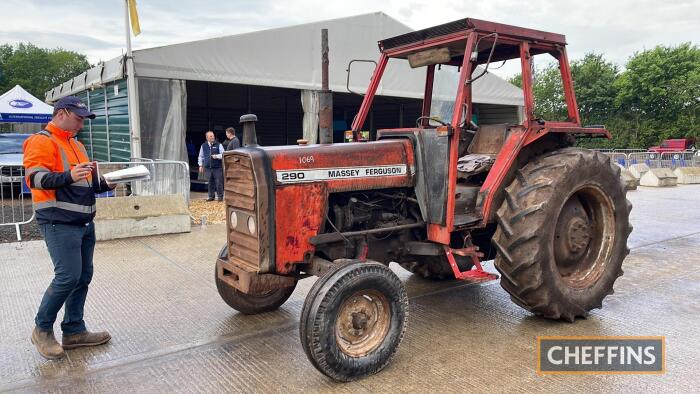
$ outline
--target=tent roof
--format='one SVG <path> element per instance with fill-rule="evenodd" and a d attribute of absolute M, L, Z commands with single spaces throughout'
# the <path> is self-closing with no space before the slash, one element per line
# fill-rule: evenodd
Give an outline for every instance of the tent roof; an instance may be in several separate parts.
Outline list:
<path fill-rule="evenodd" d="M 143 77 L 192 80 L 315 90 L 321 90 L 321 28 L 327 28 L 329 32 L 329 81 L 330 89 L 337 92 L 347 92 L 347 65 L 352 59 L 377 60 L 379 56 L 377 41 L 414 31 L 407 26 L 381 12 L 367 14 L 260 31 L 133 51 L 136 77 Z M 411 69 L 405 61 L 391 59 L 385 71 L 377 95 L 422 98 L 424 89 L 425 68 Z M 488 74 L 474 83 L 474 101 L 478 103 L 513 105 L 523 105 L 523 95 L 520 89 L 492 74 Z M 350 90 L 364 93 L 374 66 L 369 63 L 354 63 L 351 71 Z M 46 94 L 48 99 L 57 99 L 65 93 L 55 94 L 56 88 Z"/>
<path fill-rule="evenodd" d="M 19 85 L 16 86 L 0 96 L 0 122 L 27 123 L 46 123 L 50 121 L 53 111 L 53 107 L 45 103 L 32 95 Z"/>

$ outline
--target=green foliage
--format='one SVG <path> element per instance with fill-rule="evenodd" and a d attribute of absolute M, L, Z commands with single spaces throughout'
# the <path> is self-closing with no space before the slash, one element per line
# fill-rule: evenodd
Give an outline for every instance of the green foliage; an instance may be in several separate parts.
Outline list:
<path fill-rule="evenodd" d="M 653 49 L 635 53 L 628 62 L 625 70 L 621 72 L 617 65 L 605 60 L 602 54 L 590 53 L 571 63 L 571 71 L 582 123 L 586 125 L 604 124 L 613 136 L 613 140 L 579 140 L 581 146 L 607 148 L 645 148 L 658 144 L 665 138 L 700 137 L 700 50 L 697 46 L 687 43 L 674 47 L 658 46 Z M 558 64 L 552 63 L 534 72 L 533 90 L 535 105 L 535 116 L 550 120 L 561 120 L 566 118 L 566 107 L 563 96 L 561 80 Z M 522 87 L 520 74 L 508 80 L 516 86 Z"/>
<path fill-rule="evenodd" d="M 621 110 L 633 114 L 639 122 L 639 130 L 642 141 L 655 143 L 665 138 L 681 138 L 687 136 L 700 136 L 700 125 L 698 117 L 700 113 L 700 47 L 686 43 L 675 47 L 658 46 L 654 49 L 636 53 L 627 64 L 627 69 L 616 82 L 616 87 L 620 90 L 615 100 Z"/>
<path fill-rule="evenodd" d="M 61 49 L 50 49 L 40 48 L 30 43 L 21 43 L 16 46 L 4 45 L 0 46 L 0 93 L 3 93 L 18 84 L 38 98 L 43 99 L 45 92 L 57 85 L 87 70 L 90 66 L 85 56 L 74 52 Z"/>
<path fill-rule="evenodd" d="M 602 54 L 587 53 L 583 59 L 572 62 L 571 70 L 580 116 L 583 124 L 599 124 L 614 116 L 617 111 L 615 105 L 615 99 L 618 93 L 615 83 L 619 74 L 619 69 L 615 64 L 605 61 Z"/>

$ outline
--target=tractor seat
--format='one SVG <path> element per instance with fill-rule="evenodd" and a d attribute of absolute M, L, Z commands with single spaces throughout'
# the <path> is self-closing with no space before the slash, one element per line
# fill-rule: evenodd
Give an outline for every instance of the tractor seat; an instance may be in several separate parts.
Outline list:
<path fill-rule="evenodd" d="M 467 150 L 469 154 L 478 154 L 487 155 L 495 157 L 499 152 L 509 134 L 511 126 L 510 124 L 491 124 L 479 126 Z"/>
<path fill-rule="evenodd" d="M 458 178 L 467 180 L 470 176 L 489 171 L 493 164 L 508 135 L 511 126 L 508 124 L 492 124 L 488 125 L 483 125 L 479 127 L 467 149 L 467 154 L 458 159 Z"/>

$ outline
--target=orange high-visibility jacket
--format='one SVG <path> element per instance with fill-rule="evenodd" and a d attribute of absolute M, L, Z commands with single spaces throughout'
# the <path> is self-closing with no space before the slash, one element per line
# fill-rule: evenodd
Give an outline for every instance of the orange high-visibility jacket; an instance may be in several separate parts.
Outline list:
<path fill-rule="evenodd" d="M 86 224 L 93 220 L 95 213 L 95 193 L 100 193 L 112 189 L 107 186 L 103 179 L 96 180 L 96 171 L 89 178 L 73 182 L 70 171 L 76 164 L 89 162 L 89 158 L 83 144 L 71 137 L 72 133 L 58 127 L 50 122 L 45 129 L 28 138 L 24 144 L 24 156 L 23 161 L 27 183 L 31 189 L 34 208 L 38 224 Z"/>

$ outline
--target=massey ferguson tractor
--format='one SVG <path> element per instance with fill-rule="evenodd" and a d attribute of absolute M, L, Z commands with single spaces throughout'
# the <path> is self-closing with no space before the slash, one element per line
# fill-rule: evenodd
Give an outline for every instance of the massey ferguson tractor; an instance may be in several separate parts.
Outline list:
<path fill-rule="evenodd" d="M 254 115 L 244 115 L 244 147 L 224 154 L 228 239 L 216 263 L 215 279 L 221 298 L 233 308 L 247 315 L 275 310 L 290 297 L 298 280 L 310 276 L 319 276 L 304 302 L 299 329 L 301 343 L 311 363 L 324 374 L 340 382 L 357 379 L 382 370 L 396 351 L 407 327 L 408 299 L 404 285 L 388 266 L 391 261 L 426 279 L 480 281 L 498 278 L 482 269 L 481 261 L 494 258 L 501 285 L 515 303 L 536 315 L 572 322 L 595 308 L 601 308 L 603 299 L 612 292 L 628 250 L 630 204 L 619 176 L 620 169 L 601 153 L 572 147 L 576 138 L 611 138 L 604 126 L 582 127 L 579 115 L 563 35 L 472 19 L 461 20 L 379 41 L 380 57 L 352 127 L 355 142 L 272 147 L 259 147 L 255 142 Z M 421 114 L 414 127 L 376 130 L 376 141 L 359 142 L 359 137 L 389 59 L 407 61 L 412 68 L 425 70 L 425 90 Z M 525 119 L 519 124 L 478 124 L 473 117 L 473 84 L 492 64 L 520 58 Z M 549 121 L 534 117 L 532 62 L 535 55 L 549 55 L 558 61 L 568 115 L 566 121 Z M 454 75 L 453 93 L 446 96 L 434 82 L 443 71 Z"/>

